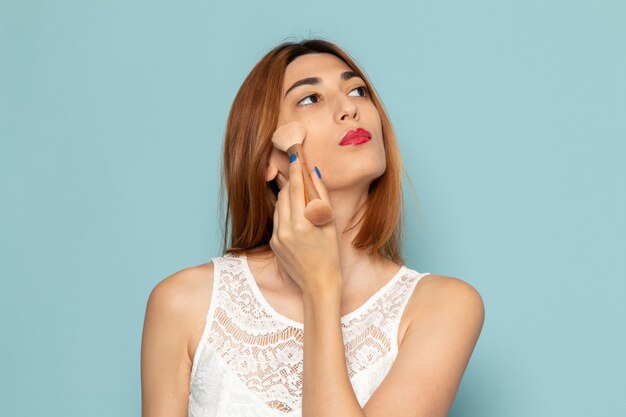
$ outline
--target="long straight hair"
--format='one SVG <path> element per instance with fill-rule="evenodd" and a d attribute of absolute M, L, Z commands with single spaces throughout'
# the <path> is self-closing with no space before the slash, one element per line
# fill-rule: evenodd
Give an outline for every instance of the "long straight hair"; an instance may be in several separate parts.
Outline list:
<path fill-rule="evenodd" d="M 267 53 L 254 67 L 241 86 L 230 109 L 225 134 L 222 165 L 223 177 L 223 187 L 220 192 L 220 207 L 223 208 L 223 191 L 227 191 L 227 205 L 223 233 L 223 253 L 236 254 L 268 250 L 273 228 L 273 215 L 279 189 L 276 180 L 265 182 L 266 165 L 272 150 L 272 136 L 277 127 L 282 89 L 286 67 L 297 57 L 313 53 L 329 53 L 341 59 L 364 80 L 381 118 L 386 162 L 386 169 L 382 176 L 371 182 L 364 211 L 358 210 L 348 223 L 347 232 L 361 223 L 361 227 L 352 242 L 355 248 L 367 250 L 370 255 L 378 255 L 404 265 L 404 259 L 401 248 L 404 222 L 402 203 L 401 173 L 404 169 L 392 125 L 381 101 L 368 79 L 352 58 L 335 44 L 322 39 L 310 39 L 297 42 L 284 42 Z M 356 218 L 359 211 L 363 213 L 362 217 Z"/>

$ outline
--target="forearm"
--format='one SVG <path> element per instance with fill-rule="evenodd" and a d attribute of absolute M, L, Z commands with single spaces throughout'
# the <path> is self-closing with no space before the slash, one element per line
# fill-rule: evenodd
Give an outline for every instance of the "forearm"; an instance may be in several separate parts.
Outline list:
<path fill-rule="evenodd" d="M 329 291 L 304 295 L 304 348 L 302 417 L 364 417 L 364 413 L 359 404 L 348 376 L 341 322 L 341 314 L 340 310 L 341 296 L 340 291 Z"/>

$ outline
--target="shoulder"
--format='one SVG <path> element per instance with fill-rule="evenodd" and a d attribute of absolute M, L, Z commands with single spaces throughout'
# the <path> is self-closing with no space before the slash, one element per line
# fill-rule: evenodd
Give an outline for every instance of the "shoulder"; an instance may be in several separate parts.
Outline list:
<path fill-rule="evenodd" d="M 148 305 L 158 310 L 163 310 L 170 313 L 179 314 L 184 314 L 190 310 L 196 300 L 204 298 L 203 293 L 212 288 L 214 271 L 214 266 L 212 261 L 204 264 L 188 267 L 178 271 L 159 282 L 151 291 L 148 301 Z"/>
<path fill-rule="evenodd" d="M 152 290 L 149 296 L 146 309 L 146 326 L 154 327 L 178 340 L 178 343 L 191 346 L 193 337 L 203 325 L 205 316 L 209 306 L 213 287 L 214 267 L 213 262 L 206 263 L 182 269 L 160 281 Z"/>
<path fill-rule="evenodd" d="M 189 380 L 192 367 L 192 357 L 189 352 L 190 342 L 202 324 L 207 304 L 207 294 L 210 294 L 213 278 L 213 265 L 209 263 L 183 269 L 162 280 L 153 288 L 148 299 L 144 323 L 141 347 L 141 365 L 142 409 L 144 415 L 186 415 L 189 392 Z"/>
<path fill-rule="evenodd" d="M 430 320 L 434 318 L 444 318 L 452 320 L 458 320 L 473 324 L 479 332 L 483 325 L 485 310 L 483 300 L 478 290 L 464 280 L 454 277 L 435 274 L 429 274 L 422 277 L 417 284 L 407 307 L 411 313 L 412 321 Z"/>
<path fill-rule="evenodd" d="M 482 306 L 482 298 L 480 294 L 472 285 L 465 281 L 456 277 L 434 274 L 427 274 L 421 278 L 417 285 L 414 295 L 418 297 L 427 297 L 438 302 L 448 301 L 449 302 L 453 301 L 466 303 L 477 307 Z"/>
<path fill-rule="evenodd" d="M 481 296 L 475 288 L 463 280 L 453 277 L 431 274 L 421 276 L 410 297 L 411 313 L 410 322 L 401 342 L 394 363 L 387 376 L 370 399 L 365 407 L 367 414 L 378 415 L 405 414 L 411 409 L 414 415 L 447 415 L 462 377 L 478 339 L 482 326 L 484 310 Z"/>

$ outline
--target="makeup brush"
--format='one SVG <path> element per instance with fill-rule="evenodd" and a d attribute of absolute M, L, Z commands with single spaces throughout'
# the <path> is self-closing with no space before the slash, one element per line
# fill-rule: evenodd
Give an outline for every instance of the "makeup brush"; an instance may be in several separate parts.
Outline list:
<path fill-rule="evenodd" d="M 274 133 L 272 140 L 275 147 L 287 153 L 291 157 L 292 153 L 296 155 L 301 164 L 305 198 L 305 207 L 304 214 L 307 219 L 316 226 L 320 226 L 329 222 L 333 216 L 332 209 L 328 203 L 321 199 L 311 179 L 304 155 L 302 144 L 306 135 L 305 129 L 300 122 L 291 122 L 279 127 Z"/>

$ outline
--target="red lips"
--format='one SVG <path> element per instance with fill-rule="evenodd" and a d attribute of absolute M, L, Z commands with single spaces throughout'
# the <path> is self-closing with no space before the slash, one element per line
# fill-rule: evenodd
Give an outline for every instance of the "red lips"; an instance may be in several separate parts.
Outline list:
<path fill-rule="evenodd" d="M 348 131 L 344 137 L 341 140 L 339 144 L 341 146 L 362 144 L 371 140 L 371 133 L 365 129 L 361 128 L 358 128 L 353 130 Z"/>

